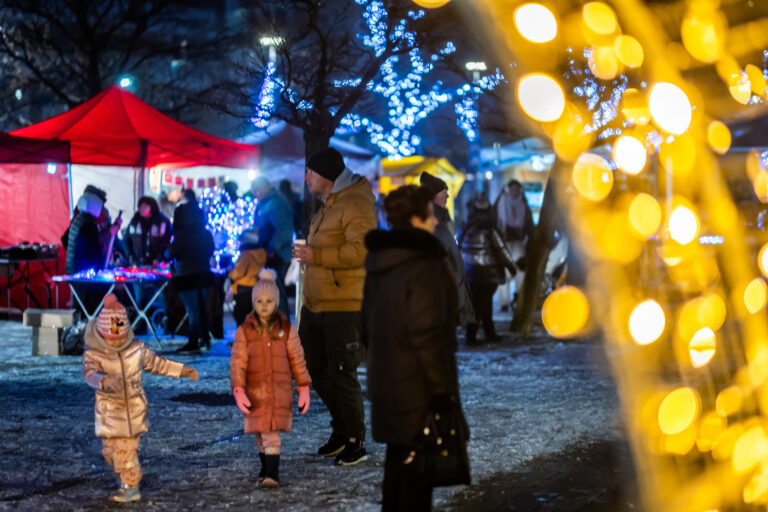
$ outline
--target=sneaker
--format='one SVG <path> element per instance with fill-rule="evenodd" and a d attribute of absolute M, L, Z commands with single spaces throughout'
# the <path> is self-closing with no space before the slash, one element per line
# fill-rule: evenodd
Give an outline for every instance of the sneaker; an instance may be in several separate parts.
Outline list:
<path fill-rule="evenodd" d="M 346 443 L 346 444 L 342 452 L 335 457 L 334 464 L 336 465 L 351 466 L 368 460 L 367 452 L 365 446 L 365 441 L 358 441 Z"/>
<path fill-rule="evenodd" d="M 333 456 L 338 454 L 344 450 L 346 443 L 346 438 L 342 436 L 332 433 L 328 441 L 322 446 L 318 450 L 317 454 L 324 457 L 328 457 Z"/>
<path fill-rule="evenodd" d="M 111 497 L 113 501 L 121 503 L 128 502 L 139 501 L 141 497 L 138 485 L 122 485 L 118 492 Z"/>
<path fill-rule="evenodd" d="M 263 488 L 273 489 L 281 487 L 280 486 L 279 481 L 269 477 L 265 477 L 264 479 L 260 481 L 259 485 Z"/>

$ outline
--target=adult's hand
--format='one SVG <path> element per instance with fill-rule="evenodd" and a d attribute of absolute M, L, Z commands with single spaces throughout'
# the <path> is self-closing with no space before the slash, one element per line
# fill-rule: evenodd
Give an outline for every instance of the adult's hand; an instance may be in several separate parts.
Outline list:
<path fill-rule="evenodd" d="M 298 406 L 300 414 L 305 414 L 309 410 L 310 400 L 310 390 L 308 385 L 306 386 L 299 386 L 298 389 L 299 394 L 298 399 Z"/>
<path fill-rule="evenodd" d="M 297 244 L 293 246 L 293 257 L 297 259 L 301 263 L 311 263 L 313 251 L 311 246 L 301 244 Z"/>

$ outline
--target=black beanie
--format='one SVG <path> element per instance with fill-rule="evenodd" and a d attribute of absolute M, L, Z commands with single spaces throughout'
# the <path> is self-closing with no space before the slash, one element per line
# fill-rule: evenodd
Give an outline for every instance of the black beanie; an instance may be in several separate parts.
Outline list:
<path fill-rule="evenodd" d="M 314 172 L 331 181 L 335 181 L 342 172 L 345 167 L 342 155 L 335 148 L 327 148 L 312 155 L 307 161 L 306 166 Z"/>
<path fill-rule="evenodd" d="M 100 198 L 103 203 L 106 203 L 106 198 L 107 196 L 105 191 L 91 184 L 88 184 L 83 192 L 86 194 L 90 193 L 95 195 Z"/>
<path fill-rule="evenodd" d="M 422 172 L 420 176 L 420 183 L 423 188 L 427 189 L 433 199 L 440 191 L 449 189 L 446 182 L 441 179 L 431 175 L 426 172 Z"/>

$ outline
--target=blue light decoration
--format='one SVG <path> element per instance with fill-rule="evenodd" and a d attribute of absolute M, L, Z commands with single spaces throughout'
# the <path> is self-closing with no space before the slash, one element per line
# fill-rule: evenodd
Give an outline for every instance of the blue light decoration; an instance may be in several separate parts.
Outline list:
<path fill-rule="evenodd" d="M 198 201 L 206 217 L 206 227 L 212 234 L 215 246 L 214 258 L 218 261 L 224 256 L 231 257 L 233 262 L 239 258 L 239 238 L 244 231 L 252 227 L 256 200 L 242 198 L 232 201 L 224 190 L 218 187 L 204 189 Z"/>
<path fill-rule="evenodd" d="M 56 173 L 57 166 L 56 163 L 48 163 L 46 167 L 47 173 L 52 175 Z"/>
<path fill-rule="evenodd" d="M 365 86 L 368 90 L 387 99 L 387 127 L 355 113 L 349 113 L 341 120 L 337 135 L 367 132 L 372 143 L 392 159 L 415 154 L 422 141 L 413 131 L 414 127 L 442 105 L 453 102 L 458 124 L 470 142 L 477 139 L 477 101 L 480 95 L 506 81 L 500 69 L 472 83 L 461 84 L 457 87 L 446 87 L 439 81 L 427 88 L 424 78 L 434 70 L 435 63 L 456 52 L 456 46 L 450 41 L 428 58 L 423 58 L 421 49 L 416 46 L 416 32 L 408 29 L 409 23 L 425 16 L 423 9 L 410 11 L 406 17 L 395 24 L 394 28 L 388 29 L 388 13 L 381 0 L 354 0 L 363 10 L 362 15 L 367 31 L 358 35 L 359 40 L 378 57 L 385 53 L 388 45 L 406 53 L 391 56 L 384 61 L 377 76 Z M 258 128 L 266 128 L 274 112 L 277 97 L 290 102 L 300 110 L 313 109 L 312 103 L 298 98 L 295 92 L 284 86 L 277 74 L 275 65 L 270 60 L 266 67 L 254 114 L 250 121 Z M 334 80 L 333 85 L 338 88 L 358 88 L 362 79 L 358 77 Z"/>

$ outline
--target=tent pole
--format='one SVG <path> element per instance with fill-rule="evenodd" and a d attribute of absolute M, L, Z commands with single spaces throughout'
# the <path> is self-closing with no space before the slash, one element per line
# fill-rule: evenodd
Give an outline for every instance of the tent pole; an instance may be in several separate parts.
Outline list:
<path fill-rule="evenodd" d="M 148 157 L 148 141 L 142 138 L 140 142 L 141 145 L 139 163 L 140 164 L 139 169 L 137 183 L 137 189 L 138 197 L 134 197 L 134 205 L 138 203 L 138 198 L 145 196 L 145 174 Z"/>

